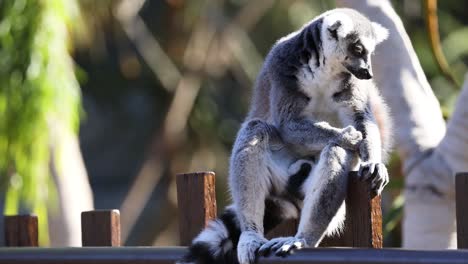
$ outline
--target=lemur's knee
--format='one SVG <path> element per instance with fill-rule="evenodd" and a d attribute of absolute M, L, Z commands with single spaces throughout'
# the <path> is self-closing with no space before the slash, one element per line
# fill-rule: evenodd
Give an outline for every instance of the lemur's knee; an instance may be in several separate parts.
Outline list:
<path fill-rule="evenodd" d="M 321 154 L 321 158 L 323 157 L 327 157 L 328 159 L 332 158 L 333 159 L 344 160 L 344 159 L 349 152 L 350 151 L 348 151 L 342 147 L 336 144 L 328 144 L 323 150 Z"/>
<path fill-rule="evenodd" d="M 320 158 L 321 160 L 325 161 L 326 165 L 335 168 L 338 166 L 340 167 L 349 166 L 351 162 L 353 159 L 354 155 L 351 151 L 347 150 L 340 146 L 336 144 L 329 144 L 322 150 Z"/>

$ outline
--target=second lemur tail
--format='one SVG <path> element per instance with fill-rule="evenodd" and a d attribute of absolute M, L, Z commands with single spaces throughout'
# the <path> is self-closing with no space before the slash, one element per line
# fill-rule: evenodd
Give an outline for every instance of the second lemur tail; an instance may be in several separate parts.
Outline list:
<path fill-rule="evenodd" d="M 236 250 L 240 235 L 240 228 L 238 219 L 235 211 L 233 207 L 228 207 L 218 219 L 211 221 L 205 229 L 193 240 L 192 244 L 189 248 L 189 252 L 184 256 L 182 260 L 178 262 L 180 264 L 185 263 L 208 264 L 236 264 L 238 263 Z"/>

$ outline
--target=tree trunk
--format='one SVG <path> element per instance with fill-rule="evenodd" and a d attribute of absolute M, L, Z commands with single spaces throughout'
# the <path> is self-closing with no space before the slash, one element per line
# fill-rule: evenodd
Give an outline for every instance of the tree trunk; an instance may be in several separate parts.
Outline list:
<path fill-rule="evenodd" d="M 466 118 L 468 108 L 459 103 L 451 121 L 447 132 L 438 101 L 436 99 L 424 74 L 401 20 L 396 13 L 388 0 L 355 0 L 351 1 L 337 0 L 339 6 L 354 8 L 390 30 L 390 38 L 377 47 L 373 61 L 377 83 L 392 112 L 394 123 L 394 136 L 397 150 L 402 160 L 406 184 L 405 191 L 405 214 L 403 226 L 403 246 L 407 248 L 429 249 L 456 248 L 455 223 L 454 188 L 454 174 L 458 171 L 467 170 L 468 154 L 464 151 L 468 144 L 468 122 Z M 468 99 L 467 84 L 459 101 Z"/>
<path fill-rule="evenodd" d="M 49 211 L 49 228 L 50 242 L 51 246 L 60 247 L 77 247 L 81 246 L 81 212 L 86 211 L 93 210 L 93 195 L 89 183 L 87 173 L 82 158 L 77 136 L 71 132 L 68 128 L 61 127 L 56 122 L 51 129 L 53 134 L 52 139 L 56 143 L 52 145 L 51 171 L 57 191 L 57 207 L 52 207 Z"/>

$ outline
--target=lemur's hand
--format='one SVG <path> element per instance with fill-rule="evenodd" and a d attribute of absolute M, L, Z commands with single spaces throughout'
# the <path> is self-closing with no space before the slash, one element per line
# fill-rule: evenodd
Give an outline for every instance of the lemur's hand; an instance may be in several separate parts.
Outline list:
<path fill-rule="evenodd" d="M 252 264 L 256 263 L 257 259 L 257 253 L 260 247 L 268 241 L 263 236 L 256 232 L 250 231 L 243 231 L 239 239 L 237 250 L 238 260 L 240 264 Z"/>
<path fill-rule="evenodd" d="M 361 180 L 368 180 L 371 184 L 371 189 L 374 194 L 380 195 L 384 187 L 389 183 L 389 178 L 386 166 L 382 163 L 368 162 L 362 162 L 359 169 L 358 174 Z"/>
<path fill-rule="evenodd" d="M 260 247 L 258 254 L 261 256 L 268 256 L 272 253 L 276 254 L 275 255 L 284 257 L 292 253 L 296 250 L 298 250 L 302 248 L 307 247 L 307 243 L 304 239 L 293 237 L 279 237 L 271 240 L 266 243 Z"/>
<path fill-rule="evenodd" d="M 353 150 L 354 151 L 359 149 L 359 146 L 363 138 L 362 133 L 358 131 L 352 126 L 347 126 L 341 130 L 336 139 L 335 139 L 337 144 L 342 147 L 349 150 Z"/>

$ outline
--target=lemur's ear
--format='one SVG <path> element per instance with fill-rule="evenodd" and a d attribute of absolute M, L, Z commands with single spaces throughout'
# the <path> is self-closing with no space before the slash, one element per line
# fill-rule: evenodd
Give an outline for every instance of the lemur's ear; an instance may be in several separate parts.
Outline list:
<path fill-rule="evenodd" d="M 376 44 L 377 44 L 387 39 L 389 35 L 389 31 L 384 27 L 378 23 L 374 22 L 372 22 L 372 27 L 375 34 Z"/>
<path fill-rule="evenodd" d="M 327 28 L 327 29 L 330 34 L 334 39 L 338 39 L 338 30 L 341 25 L 341 21 L 336 21 L 336 22 Z"/>
<path fill-rule="evenodd" d="M 336 39 L 345 37 L 351 32 L 353 28 L 353 24 L 351 18 L 346 15 L 342 13 L 338 12 L 334 13 L 324 17 L 324 25 L 330 35 L 331 36 Z"/>

